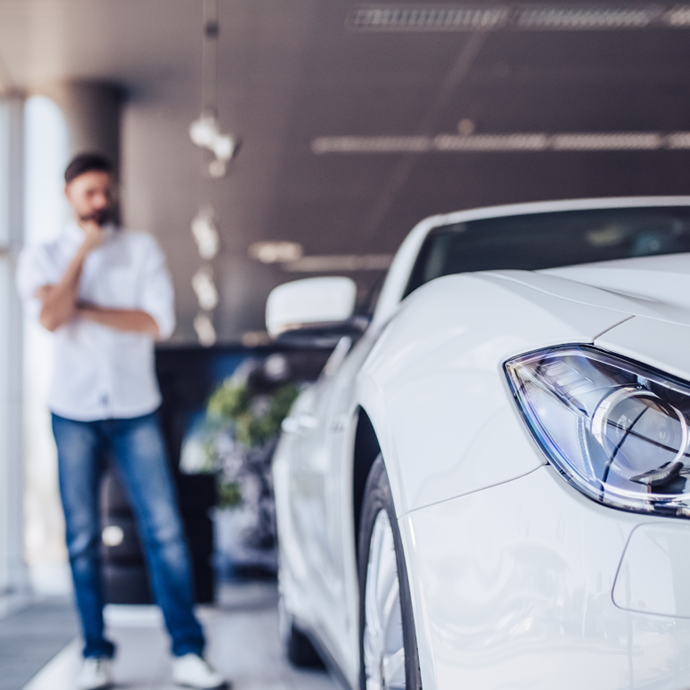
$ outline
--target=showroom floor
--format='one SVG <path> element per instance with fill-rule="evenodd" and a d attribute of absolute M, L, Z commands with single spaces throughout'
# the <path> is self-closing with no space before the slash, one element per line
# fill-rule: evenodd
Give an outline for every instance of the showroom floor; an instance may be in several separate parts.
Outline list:
<path fill-rule="evenodd" d="M 276 587 L 273 583 L 253 583 L 225 586 L 220 590 L 216 607 L 201 607 L 200 615 L 208 636 L 208 657 L 221 673 L 233 682 L 233 690 L 336 690 L 339 686 L 323 671 L 296 671 L 284 659 L 279 641 Z M 109 635 L 119 646 L 115 667 L 116 687 L 131 690 L 165 690 L 176 687 L 171 684 L 167 637 L 162 629 L 160 615 L 156 607 L 108 607 L 106 613 Z M 79 666 L 79 641 L 73 640 L 26 685 L 23 690 L 74 690 L 74 679 Z"/>

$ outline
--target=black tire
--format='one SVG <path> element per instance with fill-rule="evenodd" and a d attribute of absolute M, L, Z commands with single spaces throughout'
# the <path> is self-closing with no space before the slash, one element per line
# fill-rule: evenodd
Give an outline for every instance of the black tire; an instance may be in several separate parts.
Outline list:
<path fill-rule="evenodd" d="M 382 456 L 380 454 L 372 466 L 366 482 L 363 500 L 358 549 L 358 565 L 360 600 L 359 648 L 360 652 L 360 690 L 366 690 L 363 641 L 365 624 L 365 592 L 367 572 L 372 534 L 377 515 L 382 509 L 387 512 L 393 535 L 399 583 L 405 659 L 406 690 L 422 690 L 418 651 L 408 576 L 391 490 Z"/>
<path fill-rule="evenodd" d="M 309 669 L 324 669 L 325 666 L 322 659 L 308 637 L 296 624 L 293 615 L 286 609 L 285 602 L 281 594 L 278 605 L 280 635 L 287 659 L 294 667 Z"/>
<path fill-rule="evenodd" d="M 286 635 L 285 642 L 286 655 L 291 664 L 298 668 L 315 669 L 324 669 L 325 667 L 321 658 L 309 639 L 293 622 L 289 627 Z"/>
<path fill-rule="evenodd" d="M 104 562 L 102 569 L 102 578 L 105 602 L 111 604 L 140 605 L 148 605 L 154 603 L 150 589 L 147 572 L 144 563 L 136 564 L 121 564 Z"/>

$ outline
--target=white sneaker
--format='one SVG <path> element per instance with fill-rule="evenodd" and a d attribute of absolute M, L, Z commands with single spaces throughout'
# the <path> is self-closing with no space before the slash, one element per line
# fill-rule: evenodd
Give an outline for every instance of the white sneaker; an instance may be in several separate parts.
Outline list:
<path fill-rule="evenodd" d="M 81 690 L 94 690 L 107 687 L 111 685 L 113 681 L 112 660 L 108 658 L 85 658 L 77 678 L 77 687 Z"/>
<path fill-rule="evenodd" d="M 227 689 L 228 685 L 224 679 L 209 665 L 207 661 L 197 654 L 190 653 L 173 659 L 172 672 L 172 679 L 175 684 L 201 690 L 210 690 L 223 687 Z"/>

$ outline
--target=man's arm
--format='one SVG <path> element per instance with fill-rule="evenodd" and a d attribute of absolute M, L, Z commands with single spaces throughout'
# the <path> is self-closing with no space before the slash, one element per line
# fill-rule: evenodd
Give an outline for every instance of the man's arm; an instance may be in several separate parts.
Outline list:
<path fill-rule="evenodd" d="M 148 312 L 137 309 L 116 309 L 99 307 L 93 304 L 78 304 L 74 315 L 118 330 L 147 334 L 155 338 L 159 337 L 159 327 L 155 320 Z"/>
<path fill-rule="evenodd" d="M 59 282 L 54 285 L 46 285 L 38 289 L 35 295 L 42 303 L 39 319 L 42 326 L 52 332 L 70 320 L 75 315 L 76 311 L 79 283 L 85 260 L 90 251 L 102 243 L 103 237 L 103 231 L 94 221 L 84 225 L 84 240 Z"/>

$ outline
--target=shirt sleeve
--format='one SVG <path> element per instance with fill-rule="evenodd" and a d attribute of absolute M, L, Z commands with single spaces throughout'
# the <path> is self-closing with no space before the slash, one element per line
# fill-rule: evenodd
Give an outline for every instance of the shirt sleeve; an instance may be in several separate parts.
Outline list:
<path fill-rule="evenodd" d="M 175 328 L 174 294 L 171 277 L 169 273 L 164 255 L 154 238 L 150 236 L 146 236 L 145 252 L 140 292 L 140 307 L 154 318 L 159 328 L 159 339 L 169 339 Z"/>
<path fill-rule="evenodd" d="M 42 306 L 42 302 L 34 296 L 36 291 L 43 286 L 56 284 L 61 278 L 54 263 L 50 258 L 50 254 L 45 246 L 37 245 L 24 248 L 20 254 L 17 265 L 16 282 L 17 289 L 22 301 L 26 317 L 33 321 L 38 322 Z"/>

